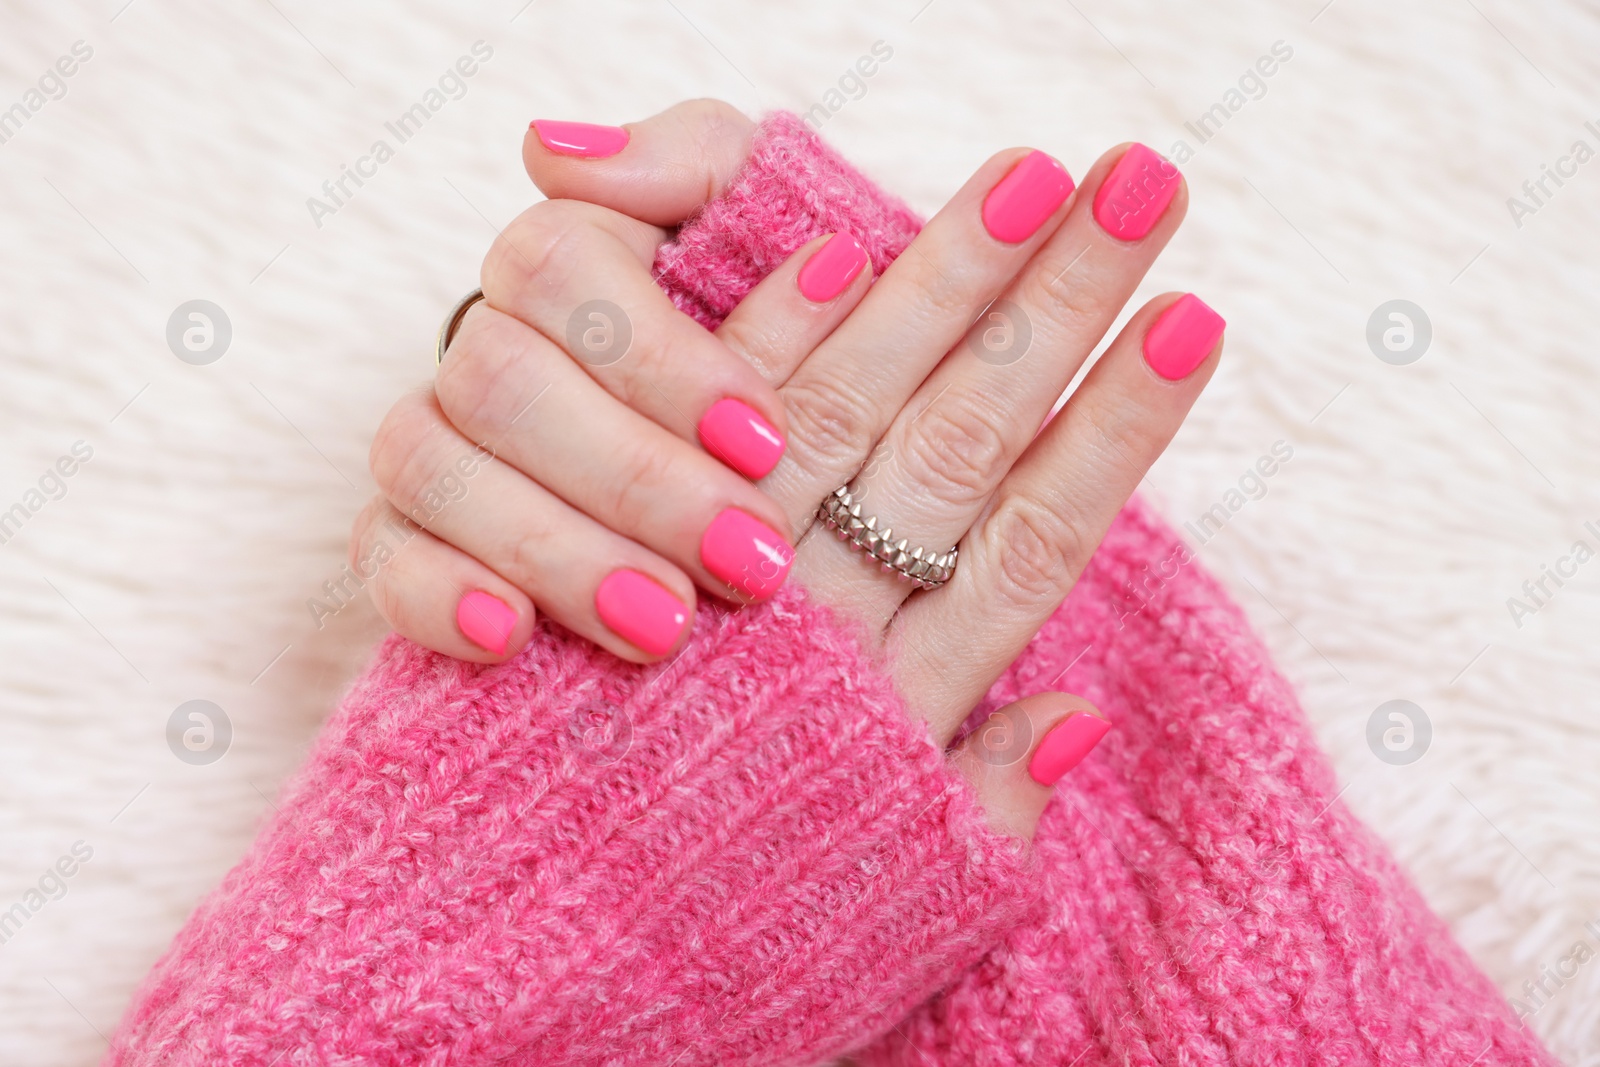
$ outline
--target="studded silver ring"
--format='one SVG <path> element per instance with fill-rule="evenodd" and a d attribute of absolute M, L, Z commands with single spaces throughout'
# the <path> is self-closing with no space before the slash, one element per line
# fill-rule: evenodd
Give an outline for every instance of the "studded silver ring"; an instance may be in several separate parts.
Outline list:
<path fill-rule="evenodd" d="M 894 540 L 892 528 L 887 525 L 880 527 L 876 516 L 863 515 L 861 505 L 845 485 L 840 487 L 827 497 L 819 508 L 818 517 L 839 536 L 878 561 L 884 568 L 923 589 L 935 588 L 947 582 L 954 573 L 959 549 L 953 547 L 941 553 L 910 545 L 907 539 Z"/>

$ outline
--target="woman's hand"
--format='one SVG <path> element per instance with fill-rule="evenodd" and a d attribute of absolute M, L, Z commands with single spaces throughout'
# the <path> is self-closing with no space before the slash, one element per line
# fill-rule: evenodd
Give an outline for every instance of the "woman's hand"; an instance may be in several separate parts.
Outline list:
<path fill-rule="evenodd" d="M 528 639 L 535 603 L 560 623 L 637 662 L 668 655 L 684 640 L 696 584 L 730 600 L 771 595 L 791 567 L 814 599 L 859 622 L 869 641 L 884 647 L 897 689 L 944 743 L 1066 595 L 1117 512 L 1178 427 L 1218 361 L 1223 321 L 1193 296 L 1163 295 L 1136 313 L 1047 428 L 1039 428 L 1182 219 L 1187 197 L 1175 168 L 1140 146 L 1116 148 L 1093 166 L 1077 192 L 1062 167 L 1041 153 L 1008 149 L 987 161 L 876 283 L 854 238 L 841 233 L 810 242 L 755 289 L 712 336 L 672 308 L 648 274 L 664 229 L 719 193 L 748 151 L 752 124 L 726 105 L 696 101 L 604 138 L 584 129 L 531 130 L 523 152 L 532 177 L 550 197 L 509 226 L 484 263 L 485 303 L 469 313 L 432 389 L 400 403 L 373 444 L 373 468 L 385 496 L 358 523 L 355 552 L 395 510 L 410 514 L 477 444 L 491 452 L 459 499 L 426 516 L 427 531 L 379 573 L 374 596 L 395 627 L 422 644 L 479 662 L 503 659 Z M 1028 835 L 1053 781 L 1106 730 L 1081 699 L 1045 693 L 1010 706 L 963 742 L 956 754 L 999 822 Z M 948 585 L 921 593 L 812 521 L 820 501 L 846 482 L 879 521 L 934 551 L 959 543 L 960 561 Z M 571 325 L 594 300 L 619 310 L 634 335 L 625 360 L 589 350 Z M 708 411 L 732 396 L 766 424 L 724 441 L 700 431 Z M 748 457 L 769 431 L 785 440 L 783 457 L 769 474 Z M 736 471 L 764 478 L 759 491 Z M 480 627 L 474 611 L 499 619 Z"/>

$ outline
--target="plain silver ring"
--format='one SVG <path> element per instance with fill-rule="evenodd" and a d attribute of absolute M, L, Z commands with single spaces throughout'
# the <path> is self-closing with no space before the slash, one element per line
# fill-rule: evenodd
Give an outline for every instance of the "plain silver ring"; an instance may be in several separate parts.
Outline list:
<path fill-rule="evenodd" d="M 436 340 L 436 365 L 441 365 L 446 351 L 465 314 L 474 304 L 483 299 L 484 294 L 481 288 L 477 288 L 457 302 L 441 327 Z"/>

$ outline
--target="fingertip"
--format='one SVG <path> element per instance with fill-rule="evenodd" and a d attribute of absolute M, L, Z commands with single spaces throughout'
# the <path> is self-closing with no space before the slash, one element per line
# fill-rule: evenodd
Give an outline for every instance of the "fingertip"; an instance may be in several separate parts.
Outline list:
<path fill-rule="evenodd" d="M 530 125 L 523 142 L 524 165 L 535 184 L 551 199 L 577 199 L 600 205 L 653 225 L 676 226 L 721 192 L 747 158 L 756 123 L 731 106 L 717 100 L 690 100 L 644 120 L 616 127 L 538 118 Z"/>
<path fill-rule="evenodd" d="M 845 293 L 869 266 L 870 260 L 866 247 L 849 231 L 840 231 L 827 236 L 819 246 L 806 257 L 796 274 L 796 283 L 802 295 L 809 301 L 816 304 L 825 304 Z"/>
<path fill-rule="evenodd" d="M 419 526 L 382 499 L 359 519 L 346 580 L 362 583 L 379 615 L 401 636 L 435 652 L 474 663 L 499 663 L 514 657 L 530 639 L 536 622 L 536 608 L 526 595 L 473 558 Z"/>
<path fill-rule="evenodd" d="M 808 356 L 859 304 L 875 281 L 869 253 L 855 235 L 844 230 L 811 238 L 761 281 L 727 316 L 716 335 L 753 365 L 768 383 L 775 386 L 785 382 Z M 786 421 L 775 423 L 787 434 Z"/>
<path fill-rule="evenodd" d="M 527 126 L 522 149 L 525 168 L 537 187 L 550 199 L 572 199 L 600 203 L 590 193 L 607 188 L 606 172 L 626 162 L 625 151 L 633 140 L 629 127 L 543 119 L 534 119 Z"/>
<path fill-rule="evenodd" d="M 626 657 L 636 662 L 655 662 L 674 654 L 687 640 L 694 623 L 694 600 L 687 578 L 674 574 L 670 583 L 660 581 L 654 576 L 629 568 L 620 568 L 611 572 L 597 587 L 594 600 L 595 610 L 604 626 L 643 655 Z M 689 586 L 688 596 L 672 586 Z"/>
<path fill-rule="evenodd" d="M 1147 366 L 1167 382 L 1182 381 L 1220 350 L 1226 327 L 1226 320 L 1194 293 L 1184 293 L 1171 300 L 1164 296 L 1148 306 L 1161 308 L 1145 331 L 1141 347 Z"/>
<path fill-rule="evenodd" d="M 1111 729 L 1111 723 L 1080 698 L 1069 697 L 1064 694 L 1041 694 L 1038 700 L 1043 705 L 1046 697 L 1063 698 L 1068 710 L 1046 730 L 1028 763 L 1028 775 L 1035 783 L 1048 789 L 1053 787 L 1069 772 L 1081 763 Z"/>
<path fill-rule="evenodd" d="M 630 134 L 626 127 L 535 118 L 530 124 L 530 129 L 544 150 L 555 155 L 584 159 L 604 159 L 617 155 L 629 144 Z"/>
<path fill-rule="evenodd" d="M 456 612 L 457 627 L 464 636 L 475 645 L 497 657 L 506 656 L 511 639 L 520 621 L 518 611 L 505 601 L 483 590 L 470 590 L 458 600 Z"/>
<path fill-rule="evenodd" d="M 773 418 L 737 397 L 724 397 L 710 406 L 697 425 L 697 435 L 703 447 L 726 465 L 753 481 L 761 479 L 776 466 L 786 449 L 787 440 L 784 427 L 774 423 L 784 421 L 777 403 L 765 402 Z"/>
<path fill-rule="evenodd" d="M 962 740 L 955 752 L 956 763 L 973 787 L 994 828 L 1030 840 L 1052 792 L 1052 787 L 1092 750 L 1110 726 L 1087 700 L 1070 694 L 1049 692 L 1032 695 L 1001 707 Z"/>

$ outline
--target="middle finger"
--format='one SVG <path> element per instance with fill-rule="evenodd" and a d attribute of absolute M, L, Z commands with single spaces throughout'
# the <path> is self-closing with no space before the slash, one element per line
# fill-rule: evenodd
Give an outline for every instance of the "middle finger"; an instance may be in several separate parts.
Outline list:
<path fill-rule="evenodd" d="M 760 489 L 603 391 L 543 335 L 493 308 L 475 307 L 465 317 L 435 383 L 440 405 L 454 427 L 576 509 L 677 564 L 710 592 L 737 601 L 765 600 L 783 584 L 793 552 L 780 530 L 784 517 Z"/>

